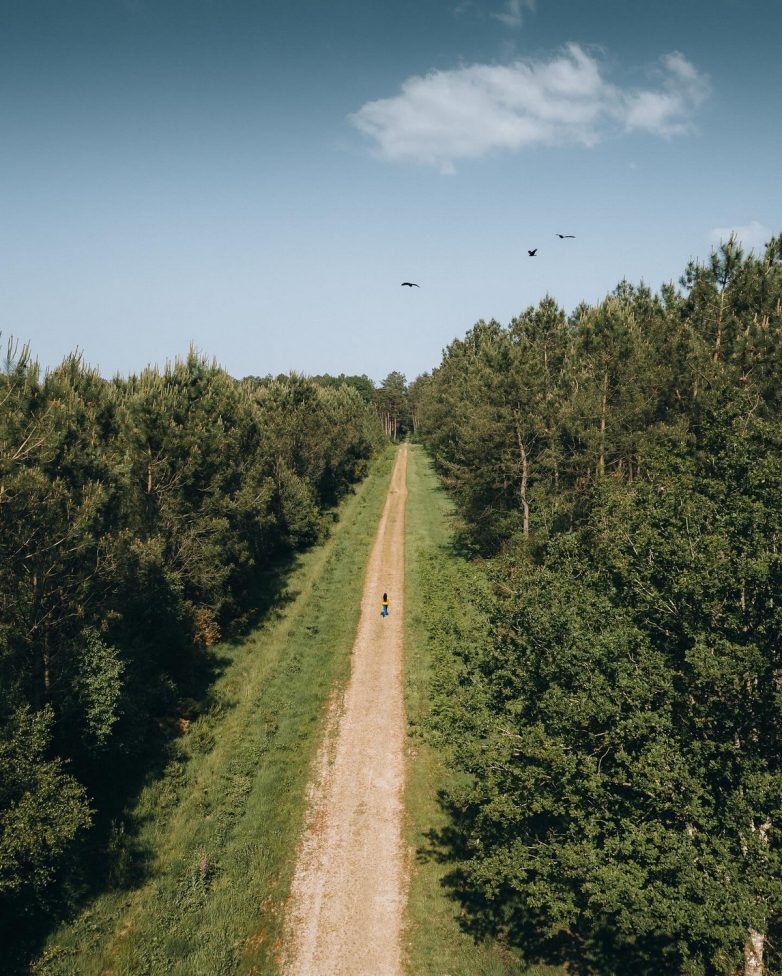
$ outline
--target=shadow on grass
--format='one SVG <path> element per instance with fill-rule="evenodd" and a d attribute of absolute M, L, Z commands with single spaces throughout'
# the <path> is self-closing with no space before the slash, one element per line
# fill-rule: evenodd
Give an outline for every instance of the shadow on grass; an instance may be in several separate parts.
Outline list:
<path fill-rule="evenodd" d="M 443 547 L 444 552 L 449 556 L 457 558 L 465 561 L 469 561 L 483 554 L 481 548 L 467 529 L 456 524 L 452 533 L 448 541 Z"/>
<path fill-rule="evenodd" d="M 595 970 L 581 967 L 573 939 L 567 937 L 553 938 L 545 936 L 539 921 L 524 913 L 517 894 L 502 885 L 488 897 L 486 891 L 470 872 L 470 861 L 474 854 L 469 843 L 469 832 L 466 819 L 450 800 L 444 791 L 440 791 L 437 799 L 451 821 L 441 828 L 426 833 L 426 846 L 416 851 L 419 862 L 434 862 L 451 868 L 441 879 L 441 885 L 458 908 L 457 915 L 460 927 L 478 944 L 490 940 L 511 954 L 514 960 L 508 972 L 529 974 L 560 973 L 564 976 L 565 971 L 582 974 L 595 974 Z"/>
<path fill-rule="evenodd" d="M 143 828 L 154 813 L 143 815 L 134 810 L 145 787 L 170 780 L 175 795 L 178 778 L 183 775 L 186 760 L 176 743 L 191 721 L 216 709 L 222 712 L 235 706 L 216 696 L 214 687 L 233 660 L 220 647 L 202 648 L 179 638 L 179 648 L 168 655 L 166 672 L 154 667 L 155 655 L 136 642 L 126 647 L 128 661 L 122 715 L 115 729 L 112 751 L 69 763 L 68 770 L 87 787 L 94 816 L 93 825 L 72 848 L 58 872 L 57 880 L 36 900 L 1 905 L 0 934 L 4 950 L 3 974 L 24 976 L 56 928 L 74 917 L 96 898 L 108 893 L 126 894 L 149 880 L 155 851 L 142 842 Z M 297 565 L 299 553 L 288 551 L 255 572 L 243 589 L 244 598 L 233 608 L 235 612 L 222 641 L 222 647 L 235 647 L 245 640 L 250 630 L 282 614 L 299 594 L 289 588 L 289 580 Z"/>
<path fill-rule="evenodd" d="M 433 861 L 450 868 L 440 881 L 448 896 L 458 907 L 459 924 L 478 944 L 490 938 L 514 952 L 527 976 L 538 976 L 571 973 L 580 976 L 657 976 L 661 973 L 681 973 L 684 961 L 672 941 L 655 933 L 624 939 L 609 917 L 600 925 L 586 926 L 581 918 L 569 927 L 563 926 L 551 933 L 551 918 L 534 907 L 540 893 L 530 890 L 528 899 L 499 876 L 488 886 L 482 876 L 488 862 L 478 857 L 470 840 L 475 831 L 474 812 L 458 807 L 442 789 L 438 794 L 439 804 L 450 820 L 445 826 L 427 833 L 425 846 L 415 853 L 420 864 Z M 581 892 L 573 891 L 574 902 L 578 904 Z M 507 850 L 508 837 L 497 844 Z"/>

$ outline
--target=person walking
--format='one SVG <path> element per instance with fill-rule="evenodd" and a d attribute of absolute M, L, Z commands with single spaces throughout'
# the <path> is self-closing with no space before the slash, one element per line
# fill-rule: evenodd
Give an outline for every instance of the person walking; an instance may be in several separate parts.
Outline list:
<path fill-rule="evenodd" d="M 381 616 L 386 617 L 388 616 L 388 612 L 389 606 L 388 596 L 386 592 L 384 592 L 382 601 L 381 606 Z"/>

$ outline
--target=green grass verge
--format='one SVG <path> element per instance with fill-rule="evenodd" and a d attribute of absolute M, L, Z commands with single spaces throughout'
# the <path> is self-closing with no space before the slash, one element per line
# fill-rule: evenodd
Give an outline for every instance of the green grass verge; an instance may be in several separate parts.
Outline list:
<path fill-rule="evenodd" d="M 565 971 L 557 967 L 526 966 L 498 942 L 489 939 L 478 943 L 460 926 L 461 907 L 449 895 L 442 881 L 454 865 L 442 864 L 434 855 L 430 837 L 449 823 L 438 801 L 438 792 L 452 783 L 455 774 L 447 765 L 447 748 L 428 732 L 433 699 L 432 686 L 438 667 L 448 667 L 454 633 L 464 642 L 485 633 L 486 624 L 471 596 L 488 585 L 480 569 L 453 550 L 452 507 L 422 447 L 411 444 L 408 463 L 408 495 L 406 517 L 406 585 L 405 592 L 406 694 L 408 721 L 408 744 L 406 801 L 407 814 L 406 841 L 414 850 L 406 932 L 407 969 L 410 976 L 558 976 Z"/>
<path fill-rule="evenodd" d="M 217 646 L 216 653 L 227 660 L 225 670 L 211 690 L 213 705 L 177 740 L 164 775 L 149 783 L 115 835 L 117 877 L 109 890 L 52 935 L 32 970 L 35 976 L 220 976 L 231 973 L 274 974 L 277 970 L 283 906 L 288 893 L 305 809 L 305 791 L 330 692 L 347 678 L 367 560 L 386 496 L 396 451 L 390 449 L 374 463 L 365 481 L 343 502 L 328 541 L 300 557 L 287 585 L 292 601 L 272 614 L 245 642 Z M 122 865 L 144 863 L 144 877 L 134 884 L 122 883 Z"/>

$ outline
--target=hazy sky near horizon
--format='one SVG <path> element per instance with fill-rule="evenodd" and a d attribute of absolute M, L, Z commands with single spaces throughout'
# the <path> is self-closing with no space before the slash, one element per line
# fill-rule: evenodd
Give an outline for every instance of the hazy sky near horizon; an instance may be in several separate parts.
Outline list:
<path fill-rule="evenodd" d="M 185 354 L 191 342 L 236 376 L 284 372 L 366 373 L 377 380 L 397 368 L 410 378 L 439 364 L 442 348 L 482 318 L 506 321 L 549 292 L 569 311 L 581 300 L 596 302 L 623 278 L 653 286 L 678 279 L 689 259 L 705 259 L 713 243 L 735 230 L 749 248 L 782 231 L 781 7 L 779 0 L 397 0 L 330 0 L 0 0 L 0 332 L 31 343 L 33 354 L 48 367 L 76 348 L 106 375 L 129 372 Z M 403 279 L 420 282 L 420 289 L 400 288 Z"/>

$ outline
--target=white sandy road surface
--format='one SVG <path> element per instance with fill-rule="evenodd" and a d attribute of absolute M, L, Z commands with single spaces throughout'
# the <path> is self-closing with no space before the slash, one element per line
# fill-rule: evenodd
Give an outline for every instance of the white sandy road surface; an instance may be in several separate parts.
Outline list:
<path fill-rule="evenodd" d="M 330 729 L 320 751 L 310 793 L 306 826 L 287 910 L 284 970 L 287 976 L 396 976 L 402 972 L 401 936 L 406 893 L 405 853 L 402 839 L 405 719 L 403 696 L 404 517 L 406 494 L 407 445 L 402 445 L 397 458 L 388 496 L 368 564 L 358 631 L 352 654 L 352 672 L 343 701 L 334 705 Z M 389 594 L 390 614 L 384 620 L 379 612 L 383 591 Z"/>

